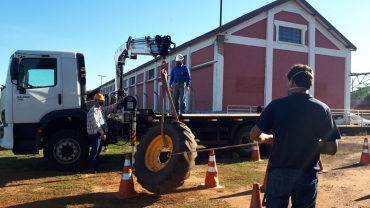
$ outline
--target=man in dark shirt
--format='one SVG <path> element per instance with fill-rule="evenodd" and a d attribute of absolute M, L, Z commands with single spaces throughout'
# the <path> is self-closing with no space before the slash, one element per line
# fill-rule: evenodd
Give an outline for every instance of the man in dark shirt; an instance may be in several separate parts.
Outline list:
<path fill-rule="evenodd" d="M 176 66 L 172 69 L 170 79 L 170 90 L 173 91 L 173 98 L 175 107 L 177 112 L 181 114 L 186 112 L 185 111 L 186 106 L 185 102 L 186 100 L 185 96 L 185 92 L 189 90 L 190 82 L 191 81 L 190 74 L 188 69 L 183 63 L 184 57 L 180 54 L 179 53 L 176 57 Z"/>
<path fill-rule="evenodd" d="M 311 96 L 308 92 L 312 85 L 313 81 L 313 70 L 307 65 L 298 64 L 293 66 L 287 74 L 288 82 L 288 96 L 273 101 L 265 108 L 260 117 L 256 120 L 256 124 L 250 132 L 251 139 L 260 142 L 272 143 L 272 149 L 269 161 L 266 192 L 264 198 L 265 204 L 267 208 L 278 207 L 288 207 L 290 197 L 291 197 L 293 207 L 315 207 L 317 194 L 317 174 L 320 169 L 318 163 L 320 158 L 320 154 L 327 154 L 332 155 L 336 154 L 338 146 L 336 140 L 341 138 L 340 134 L 332 117 L 331 111 L 327 105 Z M 272 135 L 265 134 L 265 132 L 272 130 Z"/>

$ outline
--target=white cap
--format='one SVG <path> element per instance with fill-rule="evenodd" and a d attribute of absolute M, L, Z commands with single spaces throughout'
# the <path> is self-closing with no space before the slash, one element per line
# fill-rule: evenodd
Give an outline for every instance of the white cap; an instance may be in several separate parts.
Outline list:
<path fill-rule="evenodd" d="M 182 54 L 179 54 L 177 55 L 175 60 L 178 61 L 182 61 L 184 58 Z"/>

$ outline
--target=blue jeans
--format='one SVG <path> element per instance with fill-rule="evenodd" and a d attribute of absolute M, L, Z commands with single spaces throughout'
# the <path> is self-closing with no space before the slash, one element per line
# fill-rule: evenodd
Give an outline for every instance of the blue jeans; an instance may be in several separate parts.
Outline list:
<path fill-rule="evenodd" d="M 94 135 L 89 135 L 91 146 L 92 147 L 90 152 L 89 161 L 89 170 L 92 171 L 99 169 L 98 168 L 99 162 L 99 156 L 101 152 L 102 146 L 102 138 L 99 133 Z"/>
<path fill-rule="evenodd" d="M 265 194 L 264 199 L 267 208 L 287 208 L 289 203 L 289 198 L 291 197 L 292 204 L 292 208 L 316 208 L 317 187 L 318 181 L 317 177 L 309 175 L 303 172 L 298 170 L 288 169 L 274 169 L 268 173 L 267 180 L 267 185 Z"/>
<path fill-rule="evenodd" d="M 186 100 L 185 95 L 186 87 L 186 83 L 174 83 L 173 92 L 173 98 L 176 111 L 180 113 L 185 113 L 186 104 L 185 102 Z M 178 110 L 180 109 L 181 111 Z"/>

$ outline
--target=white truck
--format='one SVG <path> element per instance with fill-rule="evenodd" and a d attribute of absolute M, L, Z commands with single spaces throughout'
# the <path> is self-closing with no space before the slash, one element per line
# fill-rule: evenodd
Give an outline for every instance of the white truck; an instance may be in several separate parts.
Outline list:
<path fill-rule="evenodd" d="M 37 154 L 43 149 L 44 158 L 51 168 L 61 171 L 73 170 L 83 167 L 88 157 L 90 144 L 86 130 L 87 103 L 86 98 L 86 77 L 85 58 L 82 53 L 65 51 L 19 50 L 10 56 L 9 67 L 6 76 L 6 83 L 1 88 L 1 105 L 0 146 L 6 149 L 12 149 L 14 154 Z M 143 187 L 152 192 L 159 192 L 168 191 L 182 185 L 184 180 L 189 177 L 190 169 L 194 166 L 196 154 L 194 151 L 197 146 L 192 133 L 182 122 L 170 120 L 166 122 L 167 133 L 165 138 L 170 141 L 166 147 L 161 144 L 162 139 L 158 126 L 149 129 L 150 134 L 146 135 L 146 139 L 151 150 L 138 155 L 138 162 L 133 164 L 139 169 L 143 165 L 142 172 L 146 171 L 144 177 L 138 178 Z M 137 39 L 130 39 L 117 49 L 114 59 L 116 63 L 116 82 L 118 99 L 125 97 L 123 106 L 119 106 L 116 111 L 110 114 L 108 120 L 110 128 L 108 136 L 124 136 L 123 126 L 130 126 L 125 119 L 128 111 L 132 105 L 128 105 L 134 98 L 130 96 L 125 96 L 123 89 L 123 69 L 126 59 L 136 59 L 136 55 L 148 55 L 165 58 L 175 46 L 170 36 L 157 36 L 153 38 L 149 36 Z M 171 157 L 168 153 L 173 151 L 180 152 L 190 152 Z M 154 138 L 155 143 L 151 142 Z"/>

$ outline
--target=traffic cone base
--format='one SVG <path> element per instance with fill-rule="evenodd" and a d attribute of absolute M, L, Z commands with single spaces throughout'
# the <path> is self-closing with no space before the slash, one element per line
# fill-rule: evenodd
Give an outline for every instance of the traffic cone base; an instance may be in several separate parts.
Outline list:
<path fill-rule="evenodd" d="M 370 163 L 370 158 L 369 151 L 368 142 L 367 138 L 364 139 L 363 150 L 361 156 L 360 161 L 359 163 L 363 165 L 369 165 Z"/>
<path fill-rule="evenodd" d="M 130 160 L 130 154 L 126 154 L 126 157 L 123 169 L 122 177 L 121 179 L 118 193 L 113 193 L 113 195 L 117 197 L 119 199 L 126 199 L 135 197 L 140 195 L 135 191 L 134 186 L 134 184 L 132 176 L 132 172 Z"/>
<path fill-rule="evenodd" d="M 256 144 L 253 144 L 252 148 L 252 152 L 251 157 L 252 161 L 261 161 L 259 149 L 258 143 L 254 143 Z"/>
<path fill-rule="evenodd" d="M 210 152 L 208 164 L 208 168 L 206 173 L 205 182 L 206 183 L 201 183 L 201 187 L 202 186 L 206 188 L 224 188 L 224 186 L 219 185 L 218 175 L 216 162 L 215 157 L 214 151 L 213 148 Z"/>
<path fill-rule="evenodd" d="M 254 183 L 253 186 L 252 195 L 251 199 L 250 208 L 262 208 L 262 203 L 260 193 L 260 188 L 258 183 Z"/>

